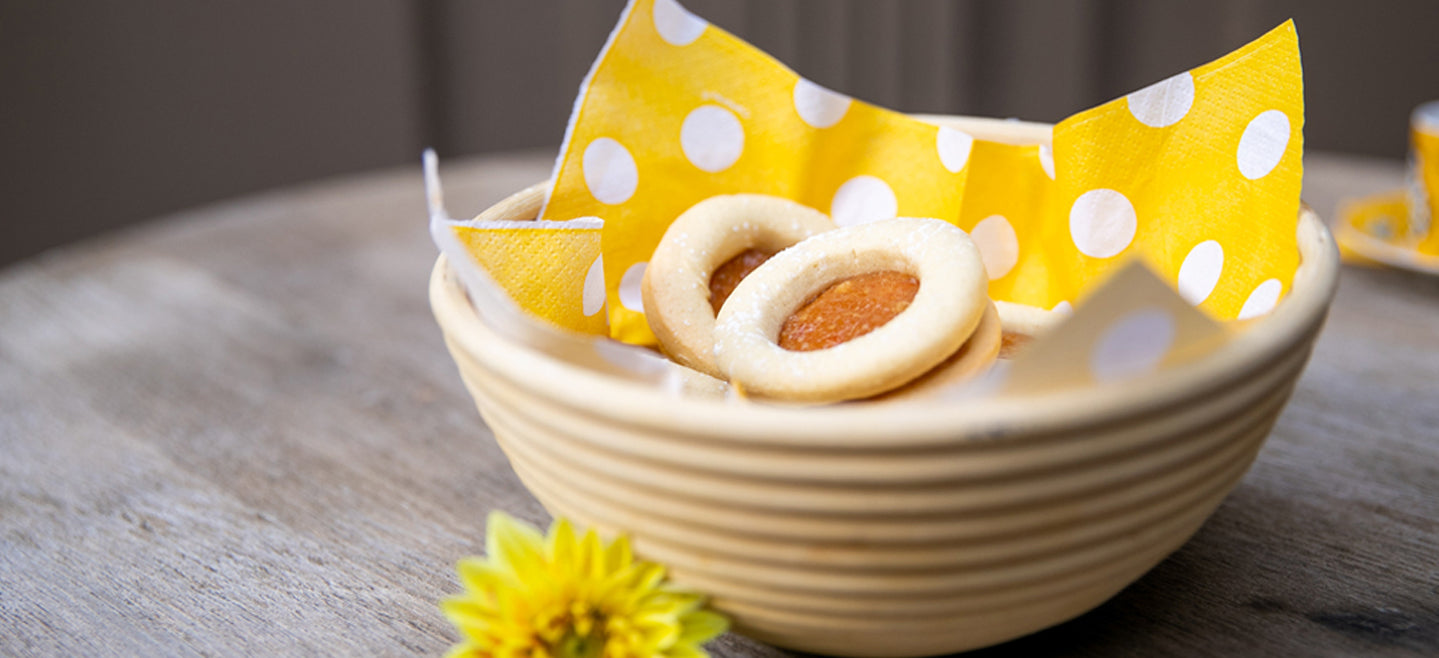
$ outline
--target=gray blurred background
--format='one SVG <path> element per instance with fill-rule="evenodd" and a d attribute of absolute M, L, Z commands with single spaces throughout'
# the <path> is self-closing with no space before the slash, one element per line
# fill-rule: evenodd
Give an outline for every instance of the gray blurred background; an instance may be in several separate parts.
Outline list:
<path fill-rule="evenodd" d="M 522 148 L 557 148 L 579 82 L 619 14 L 623 0 L 91 0 L 2 0 L 0 9 L 0 266 L 51 247 L 208 201 L 342 173 L 418 162 L 420 149 L 433 144 L 443 157 Z M 1439 97 L 1439 0 L 954 0 L 681 0 L 689 9 L 766 50 L 803 75 L 858 98 L 905 111 L 958 113 L 1052 121 L 1218 57 L 1292 16 L 1298 24 L 1306 72 L 1307 148 L 1397 158 L 1406 151 L 1408 112 L 1421 101 Z"/>

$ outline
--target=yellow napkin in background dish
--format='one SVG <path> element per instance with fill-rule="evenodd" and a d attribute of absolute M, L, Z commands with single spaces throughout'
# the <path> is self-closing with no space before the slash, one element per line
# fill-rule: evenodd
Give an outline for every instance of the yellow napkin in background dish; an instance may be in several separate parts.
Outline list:
<path fill-rule="evenodd" d="M 568 221 L 523 221 L 455 222 L 450 227 L 460 244 L 515 301 L 522 309 L 559 327 L 586 334 L 603 334 L 606 330 L 603 266 L 600 247 L 602 221 L 594 218 L 582 218 Z"/>
<path fill-rule="evenodd" d="M 1349 201 L 1343 204 L 1334 223 L 1334 235 L 1344 262 L 1361 265 L 1388 265 L 1439 274 L 1439 253 L 1426 249 L 1426 245 L 1419 239 L 1410 223 L 1410 207 L 1402 190 Z"/>
<path fill-rule="evenodd" d="M 1346 262 L 1361 264 L 1384 264 L 1439 274 L 1439 231 L 1434 222 L 1439 213 L 1439 104 L 1425 104 L 1416 110 L 1411 123 L 1411 145 L 1405 190 L 1397 190 L 1347 201 L 1341 207 L 1334 223 L 1334 235 Z"/>
<path fill-rule="evenodd" d="M 747 192 L 783 196 L 827 212 L 842 226 L 903 215 L 945 218 L 974 235 L 991 274 L 991 297 L 1049 308 L 1079 298 L 1097 280 L 1132 255 L 1141 254 L 1191 301 L 1221 320 L 1265 312 L 1286 292 L 1299 260 L 1295 236 L 1301 175 L 1303 100 L 1297 36 L 1290 22 L 1225 57 L 1058 123 L 1052 146 L 995 144 L 848 98 L 812 84 L 762 52 L 667 0 L 631 0 L 580 91 L 541 218 L 600 217 L 611 336 L 628 343 L 653 344 L 638 293 L 646 261 L 671 220 L 693 204 L 716 194 Z"/>
<path fill-rule="evenodd" d="M 1403 192 L 1396 191 L 1390 193 L 1372 196 L 1344 204 L 1339 211 L 1339 223 L 1373 241 L 1397 248 L 1414 248 L 1409 238 L 1408 206 Z M 1349 244 L 1340 243 L 1341 253 L 1347 259 L 1358 259 L 1369 260 L 1360 253 L 1367 250 L 1363 246 L 1357 251 L 1353 250 L 1354 234 L 1348 232 Z"/>

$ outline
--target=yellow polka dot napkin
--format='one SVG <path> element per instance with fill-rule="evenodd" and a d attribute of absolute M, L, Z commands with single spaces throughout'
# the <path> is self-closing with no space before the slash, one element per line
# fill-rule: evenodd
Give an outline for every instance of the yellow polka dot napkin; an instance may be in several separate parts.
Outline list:
<path fill-rule="evenodd" d="M 600 247 L 601 220 L 584 218 L 560 222 L 542 221 L 521 221 L 457 222 L 449 227 L 466 250 L 486 271 L 526 311 L 565 329 L 590 334 L 604 333 L 607 328 Z"/>
<path fill-rule="evenodd" d="M 447 275 L 457 278 L 476 313 L 488 328 L 510 341 L 587 370 L 689 396 L 723 397 L 727 388 L 724 383 L 674 363 L 646 348 L 619 343 L 603 336 L 603 291 L 599 278 L 598 232 L 603 222 L 596 218 L 582 218 L 565 222 L 495 221 L 453 219 L 445 208 L 436 154 L 426 149 L 423 165 L 431 237 L 448 262 Z M 556 260 L 536 267 L 534 259 Z"/>
<path fill-rule="evenodd" d="M 550 326 L 588 335 L 605 334 L 606 326 L 600 245 L 601 218 L 589 217 L 563 221 L 521 221 L 453 220 L 445 210 L 436 154 L 428 149 L 424 155 L 424 173 L 432 239 L 460 270 L 478 311 L 509 326 L 509 333 L 523 336 L 534 333 L 533 317 L 545 321 Z"/>
<path fill-rule="evenodd" d="M 1071 295 L 1115 265 L 1114 257 L 1126 252 L 1138 254 L 1189 301 L 1221 319 L 1244 319 L 1267 313 L 1286 291 L 1299 263 L 1296 234 L 1302 171 L 1302 84 L 1297 37 L 1290 21 L 1259 39 L 1218 60 L 1062 121 L 1053 131 L 1058 191 L 1059 224 L 1066 218 L 1075 249 L 1055 249 L 1047 264 L 1065 273 Z"/>
<path fill-rule="evenodd" d="M 744 192 L 780 195 L 829 213 L 841 226 L 906 215 L 943 218 L 970 232 L 982 250 L 993 298 L 1050 308 L 1080 298 L 1097 279 L 1131 257 L 1141 257 L 1191 303 L 1220 319 L 1246 318 L 1267 312 L 1286 292 L 1299 260 L 1295 237 L 1301 176 L 1303 99 L 1297 36 L 1290 22 L 1220 59 L 1064 120 L 1055 127 L 1051 144 L 1015 145 L 990 142 L 867 104 L 817 86 L 755 48 L 668 0 L 631 0 L 581 88 L 542 217 L 556 219 L 597 215 L 606 221 L 600 237 L 611 336 L 626 342 L 652 345 L 639 290 L 647 259 L 672 220 L 691 205 L 716 194 Z"/>

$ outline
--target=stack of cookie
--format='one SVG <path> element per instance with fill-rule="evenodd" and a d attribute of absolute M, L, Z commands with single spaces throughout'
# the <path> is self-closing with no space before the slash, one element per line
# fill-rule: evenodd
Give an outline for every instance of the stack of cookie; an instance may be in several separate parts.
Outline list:
<path fill-rule="evenodd" d="M 685 211 L 669 227 L 651 259 L 642 286 L 648 322 L 666 354 L 680 364 L 726 380 L 746 395 L 803 402 L 827 402 L 915 393 L 968 379 L 986 370 L 999 355 L 1004 340 L 999 310 L 986 294 L 988 281 L 979 250 L 965 232 L 942 219 L 900 218 L 839 228 L 824 214 L 793 201 L 765 195 L 741 194 L 710 197 Z M 1014 309 L 1028 335 L 1050 324 L 1048 312 L 1023 307 Z M 1014 341 L 1027 337 L 1011 331 Z"/>

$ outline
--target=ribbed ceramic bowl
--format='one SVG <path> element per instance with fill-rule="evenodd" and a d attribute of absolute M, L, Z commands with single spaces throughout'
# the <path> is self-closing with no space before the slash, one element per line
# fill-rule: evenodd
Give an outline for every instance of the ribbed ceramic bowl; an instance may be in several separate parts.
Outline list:
<path fill-rule="evenodd" d="M 1319 218 L 1306 210 L 1300 219 L 1301 266 L 1287 299 L 1208 359 L 1127 382 L 1026 398 L 961 402 L 926 409 L 881 403 L 794 409 L 680 398 L 560 362 L 498 336 L 481 322 L 442 257 L 429 285 L 432 307 L 465 383 L 521 480 L 548 509 L 583 524 L 630 534 L 637 554 L 668 565 L 673 580 L 707 593 L 738 631 L 777 645 L 820 653 L 853 656 L 910 656 L 946 653 L 999 643 L 1073 618 L 1108 599 L 1174 551 L 1192 535 L 1245 473 L 1289 397 L 1323 322 L 1338 277 L 1337 251 Z M 1047 139 L 1047 126 L 943 119 L 983 137 L 1023 142 Z M 486 218 L 533 219 L 541 191 L 537 185 L 495 206 Z"/>

